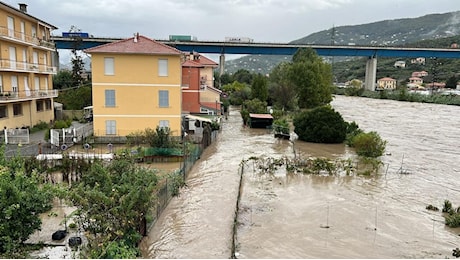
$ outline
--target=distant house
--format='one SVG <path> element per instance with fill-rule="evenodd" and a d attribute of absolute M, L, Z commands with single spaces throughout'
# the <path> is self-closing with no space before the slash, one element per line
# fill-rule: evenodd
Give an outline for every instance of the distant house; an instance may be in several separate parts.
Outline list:
<path fill-rule="evenodd" d="M 181 82 L 183 53 L 179 50 L 143 36 L 137 34 L 133 37 L 87 49 L 84 51 L 91 55 L 92 61 L 93 128 L 95 136 L 104 137 L 127 136 L 131 133 L 149 128 L 154 129 L 158 127 L 169 127 L 173 136 L 181 136 Z"/>
<path fill-rule="evenodd" d="M 424 71 L 415 71 L 417 72 L 413 72 L 411 76 L 413 77 L 417 77 L 421 78 L 427 76 L 428 74 L 428 72 Z"/>
<path fill-rule="evenodd" d="M 423 83 L 423 79 L 418 77 L 413 77 L 409 78 L 409 83 L 418 85 L 422 85 Z"/>
<path fill-rule="evenodd" d="M 405 61 L 397 61 L 394 63 L 394 67 L 397 68 L 405 68 L 406 66 L 406 65 Z"/>
<path fill-rule="evenodd" d="M 422 57 L 417 57 L 419 58 L 411 59 L 411 64 L 413 64 L 424 65 L 426 60 L 426 58 Z"/>
<path fill-rule="evenodd" d="M 446 83 L 445 85 L 445 83 L 433 82 L 431 83 L 426 83 L 426 87 L 432 89 L 436 89 L 445 88 Z"/>
<path fill-rule="evenodd" d="M 396 89 L 396 80 L 392 78 L 386 77 L 385 77 L 378 80 L 377 83 L 376 89 L 379 90 L 384 90 L 391 89 L 389 90 Z"/>

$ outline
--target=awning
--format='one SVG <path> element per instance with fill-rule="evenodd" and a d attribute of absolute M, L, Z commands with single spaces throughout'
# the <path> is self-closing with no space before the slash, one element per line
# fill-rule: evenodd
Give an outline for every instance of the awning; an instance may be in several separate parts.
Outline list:
<path fill-rule="evenodd" d="M 197 116 L 191 115 L 187 115 L 184 117 L 190 120 L 198 120 L 207 122 L 212 123 L 212 120 L 208 118 Z"/>

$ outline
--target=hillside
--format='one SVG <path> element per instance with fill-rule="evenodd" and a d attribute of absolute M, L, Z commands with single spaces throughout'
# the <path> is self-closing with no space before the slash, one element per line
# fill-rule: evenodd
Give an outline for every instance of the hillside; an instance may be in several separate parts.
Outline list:
<path fill-rule="evenodd" d="M 329 44 L 346 45 L 350 44 L 361 45 L 384 46 L 406 46 L 418 42 L 423 42 L 424 46 L 419 47 L 436 47 L 431 45 L 432 41 L 438 39 L 449 38 L 453 36 L 460 35 L 460 11 L 441 14 L 431 14 L 416 18 L 407 18 L 403 19 L 387 20 L 366 24 L 350 26 L 340 26 L 314 33 L 302 38 L 289 42 L 295 44 Z M 249 55 L 241 58 L 226 62 L 225 66 L 227 73 L 232 73 L 240 69 L 245 69 L 254 72 L 259 72 L 265 74 L 269 73 L 273 67 L 283 60 L 290 60 L 291 56 Z M 438 47 L 449 47 L 452 42 L 446 41 L 444 46 L 435 46 Z M 335 61 L 342 61 L 345 59 L 337 57 Z"/>

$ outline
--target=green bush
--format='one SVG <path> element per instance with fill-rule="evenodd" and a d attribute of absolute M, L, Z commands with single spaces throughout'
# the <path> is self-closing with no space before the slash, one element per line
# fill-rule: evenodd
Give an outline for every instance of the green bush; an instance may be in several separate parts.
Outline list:
<path fill-rule="evenodd" d="M 273 125 L 273 131 L 278 133 L 289 134 L 290 132 L 289 122 L 284 118 L 282 119 L 280 119 L 274 120 Z"/>
<path fill-rule="evenodd" d="M 68 128 L 72 125 L 72 120 L 70 119 L 66 120 L 59 120 L 55 121 L 53 128 L 55 129 L 59 129 Z"/>
<path fill-rule="evenodd" d="M 299 137 L 300 140 L 318 143 L 341 143 L 345 140 L 347 131 L 347 124 L 344 120 L 341 115 L 328 105 L 322 106 L 309 111 L 302 112 L 294 117 L 293 123 L 295 127 L 295 132 Z"/>
<path fill-rule="evenodd" d="M 363 132 L 356 135 L 351 141 L 351 146 L 355 148 L 357 155 L 365 157 L 376 158 L 382 156 L 386 148 L 386 141 L 381 139 L 377 132 L 373 132 L 365 133 Z"/>

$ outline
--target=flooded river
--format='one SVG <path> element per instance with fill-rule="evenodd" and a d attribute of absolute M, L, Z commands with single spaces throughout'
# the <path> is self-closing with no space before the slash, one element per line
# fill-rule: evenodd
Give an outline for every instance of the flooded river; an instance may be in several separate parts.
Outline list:
<path fill-rule="evenodd" d="M 385 165 L 378 176 L 330 177 L 306 175 L 259 175 L 247 165 L 243 180 L 237 231 L 236 254 L 237 258 L 440 258 L 451 257 L 452 249 L 460 246 L 459 230 L 446 228 L 441 212 L 428 211 L 424 208 L 430 204 L 442 209 L 444 200 L 449 199 L 455 208 L 460 206 L 460 154 L 459 121 L 460 107 L 337 96 L 331 104 L 348 121 L 355 121 L 364 131 L 377 131 L 387 143 L 386 155 L 381 158 Z M 238 171 L 241 161 L 250 157 L 321 156 L 332 158 L 350 158 L 354 152 L 344 145 L 325 145 L 275 139 L 267 130 L 244 128 L 238 110 L 231 110 L 227 121 L 223 122 L 222 130 L 216 142 L 209 147 L 195 165 L 180 196 L 173 199 L 141 244 L 144 258 L 231 258 L 232 232 L 240 177 Z M 401 170 L 408 174 L 400 174 Z"/>

